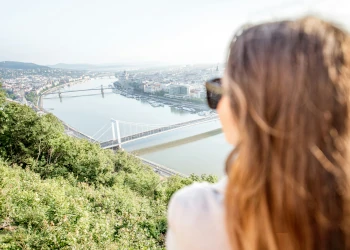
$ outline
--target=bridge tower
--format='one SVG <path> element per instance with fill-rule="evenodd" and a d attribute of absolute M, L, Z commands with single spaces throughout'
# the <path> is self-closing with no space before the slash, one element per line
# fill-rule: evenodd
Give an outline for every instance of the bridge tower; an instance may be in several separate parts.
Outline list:
<path fill-rule="evenodd" d="M 101 90 L 102 98 L 104 98 L 104 92 L 103 85 L 101 85 Z"/>
<path fill-rule="evenodd" d="M 116 140 L 117 139 L 118 145 L 118 148 L 121 149 L 122 149 L 121 142 L 120 129 L 119 125 L 119 121 L 117 120 L 111 119 L 111 123 L 112 131 L 113 140 Z M 117 136 L 117 137 L 116 139 L 116 134 Z M 116 127 L 116 132 L 115 130 Z"/>

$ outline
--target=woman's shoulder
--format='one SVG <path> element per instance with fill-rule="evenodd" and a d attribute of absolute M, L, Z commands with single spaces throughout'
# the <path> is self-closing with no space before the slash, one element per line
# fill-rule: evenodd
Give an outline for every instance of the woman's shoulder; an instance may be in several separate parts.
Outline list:
<path fill-rule="evenodd" d="M 226 183 L 226 178 L 216 184 L 202 183 L 195 183 L 176 192 L 171 199 L 168 209 L 168 227 L 167 243 L 168 249 L 226 249 L 227 241 L 224 218 L 224 195 Z"/>
<path fill-rule="evenodd" d="M 204 213 L 217 208 L 223 206 L 223 202 L 226 183 L 226 178 L 223 178 L 221 181 L 215 184 L 211 184 L 206 182 L 200 183 L 195 183 L 181 189 L 174 194 L 171 199 L 169 205 L 169 213 L 171 213 L 171 210 L 177 210 L 174 212 L 178 212 L 182 210 L 186 210 L 186 214 L 190 214 L 193 210 L 197 215 L 200 212 Z"/>

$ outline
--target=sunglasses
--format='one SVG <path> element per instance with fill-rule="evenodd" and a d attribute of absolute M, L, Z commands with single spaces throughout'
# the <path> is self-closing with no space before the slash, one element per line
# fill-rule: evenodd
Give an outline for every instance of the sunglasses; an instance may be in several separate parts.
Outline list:
<path fill-rule="evenodd" d="M 207 81 L 205 84 L 207 95 L 207 100 L 208 106 L 212 109 L 217 109 L 218 104 L 222 96 L 222 93 L 221 78 L 214 78 L 214 79 Z"/>

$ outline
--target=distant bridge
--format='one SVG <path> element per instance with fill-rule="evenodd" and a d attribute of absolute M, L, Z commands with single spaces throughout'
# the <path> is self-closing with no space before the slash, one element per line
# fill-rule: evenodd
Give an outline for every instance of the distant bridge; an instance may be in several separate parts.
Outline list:
<path fill-rule="evenodd" d="M 130 142 L 142 139 L 148 137 L 182 128 L 188 127 L 219 120 L 217 115 L 213 115 L 211 116 L 205 117 L 184 122 L 174 124 L 170 125 L 148 124 L 144 124 L 129 122 L 122 121 L 111 119 L 111 123 L 109 127 L 104 126 L 92 136 L 90 136 L 74 128 L 62 121 L 61 121 L 64 126 L 66 133 L 71 136 L 76 138 L 85 139 L 93 143 L 100 144 L 101 148 L 108 149 L 115 149 L 122 148 L 122 145 Z M 112 131 L 112 140 L 103 141 L 99 140 L 111 129 Z M 123 124 L 129 127 L 123 131 L 128 130 L 129 134 L 121 136 L 121 131 L 120 126 Z M 134 131 L 140 130 L 142 130 L 138 132 Z M 101 134 L 98 136 L 96 135 Z"/>
<path fill-rule="evenodd" d="M 142 163 L 143 163 L 153 168 L 154 172 L 158 173 L 160 175 L 165 177 L 169 177 L 174 175 L 178 175 L 182 177 L 187 177 L 187 176 L 174 170 L 170 169 L 166 167 L 153 162 L 137 156 L 134 156 L 140 159 Z"/>
<path fill-rule="evenodd" d="M 85 134 L 72 127 L 65 123 L 61 120 L 61 121 L 64 126 L 66 134 L 70 135 L 70 136 L 82 139 L 85 139 L 93 143 L 99 143 L 98 141 L 88 135 Z"/>
<path fill-rule="evenodd" d="M 62 101 L 62 97 L 66 98 L 79 97 L 87 96 L 102 95 L 103 98 L 105 94 L 105 90 L 110 90 L 108 89 L 115 90 L 115 88 L 113 87 L 108 86 L 108 87 L 101 85 L 101 87 L 99 88 L 82 89 L 74 90 L 65 90 L 61 91 L 59 88 L 58 92 L 54 92 L 44 93 L 50 95 L 50 97 L 43 97 L 43 99 L 54 99 L 58 98 Z M 101 93 L 87 94 L 83 95 L 81 94 L 74 96 L 70 95 L 68 96 L 62 96 L 62 94 L 67 93 L 86 92 L 88 91 L 90 92 L 93 91 L 98 91 Z M 54 97 L 54 95 L 57 95 L 57 97 Z M 41 97 L 40 100 L 41 102 Z"/>
<path fill-rule="evenodd" d="M 93 143 L 100 144 L 101 148 L 110 149 L 118 149 L 122 148 L 122 144 L 148 137 L 162 133 L 186 127 L 193 126 L 209 122 L 219 120 L 217 115 L 210 116 L 188 121 L 170 125 L 143 124 L 121 121 L 111 119 L 111 126 L 103 127 L 92 136 L 87 135 L 70 126 L 62 121 L 65 128 L 66 133 L 71 136 L 78 138 L 85 139 Z M 151 167 L 153 170 L 155 172 L 162 176 L 167 177 L 175 175 L 186 177 L 185 175 L 173 170 L 158 164 L 142 158 L 138 156 L 134 156 L 139 158 L 141 162 Z M 110 140 L 102 142 L 98 140 L 111 129 L 112 131 L 113 140 Z M 121 132 L 120 126 L 128 125 L 129 134 L 122 137 L 120 136 Z M 136 129 L 136 130 L 141 128 L 142 132 L 131 132 Z M 100 136 L 97 136 L 100 132 Z"/>
<path fill-rule="evenodd" d="M 186 127 L 192 126 L 216 120 L 219 120 L 217 115 L 212 116 L 206 117 L 188 121 L 180 123 L 169 125 L 164 126 L 160 126 L 156 128 L 149 129 L 122 137 L 120 135 L 120 130 L 119 125 L 120 121 L 112 120 L 112 129 L 113 139 L 100 143 L 102 148 L 121 148 L 122 144 L 148 137 L 158 134 Z M 113 122 L 115 123 L 117 131 L 117 138 L 115 135 L 114 126 Z M 143 127 L 145 125 L 139 124 L 135 124 L 135 126 L 139 126 Z"/>
<path fill-rule="evenodd" d="M 56 92 L 52 92 L 48 94 L 57 94 L 76 92 L 92 91 L 102 91 L 108 89 L 116 89 L 113 87 L 105 87 L 102 85 L 101 84 L 101 88 L 92 88 L 88 89 L 68 90 Z"/>

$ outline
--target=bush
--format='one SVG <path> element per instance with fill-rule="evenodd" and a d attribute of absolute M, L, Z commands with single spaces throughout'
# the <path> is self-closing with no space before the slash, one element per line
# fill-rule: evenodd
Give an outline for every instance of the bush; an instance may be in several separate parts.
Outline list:
<path fill-rule="evenodd" d="M 65 136 L 62 124 L 52 115 L 39 116 L 27 107 L 13 103 L 7 103 L 0 92 L 0 233 L 0 249 L 165 249 L 164 239 L 167 227 L 166 218 L 167 205 L 173 193 L 179 189 L 196 181 L 216 182 L 216 177 L 191 175 L 188 179 L 177 176 L 162 178 L 149 167 L 144 165 L 136 158 L 125 152 L 114 153 L 88 141 Z"/>
<path fill-rule="evenodd" d="M 0 249 L 163 249 L 167 226 L 166 219 L 166 199 L 150 199 L 149 194 L 141 195 L 145 190 L 136 188 L 145 178 L 135 182 L 128 182 L 129 174 L 121 175 L 118 178 L 128 184 L 124 185 L 117 183 L 111 187 L 102 186 L 94 187 L 86 183 L 80 182 L 70 174 L 67 179 L 59 178 L 42 180 L 39 175 L 16 166 L 11 167 L 0 161 L 0 185 L 1 189 L 0 204 Z M 178 177 L 171 177 L 171 192 L 176 189 L 173 184 L 178 181 L 184 180 L 191 181 L 190 178 L 186 179 Z M 162 187 L 167 192 L 167 179 Z"/>
<path fill-rule="evenodd" d="M 65 177 L 70 173 L 74 174 L 80 181 L 87 182 L 91 184 L 98 184 L 113 185 L 115 177 L 113 175 L 115 157 L 112 152 L 105 150 L 101 150 L 100 145 L 89 143 L 88 141 L 76 139 L 64 134 L 64 128 L 57 118 L 50 114 L 39 117 L 33 110 L 28 107 L 13 103 L 9 103 L 1 110 L 0 121 L 0 139 L 1 143 L 0 152 L 0 156 L 12 163 L 16 163 L 24 168 L 28 168 L 38 173 L 44 178 L 61 176 Z"/>
<path fill-rule="evenodd" d="M 159 209 L 154 210 L 147 199 L 140 196 L 127 188 L 121 188 L 120 186 L 95 188 L 84 183 L 73 185 L 61 177 L 54 179 L 41 180 L 40 176 L 29 171 L 25 171 L 17 167 L 10 168 L 2 163 L 0 167 L 0 183 L 2 194 L 0 200 L 0 249 L 7 249 L 124 249 L 128 248 L 137 249 L 153 249 L 165 247 L 163 240 L 166 229 L 166 220 L 164 212 L 159 214 Z M 164 204 L 161 209 L 165 211 Z"/>

